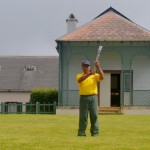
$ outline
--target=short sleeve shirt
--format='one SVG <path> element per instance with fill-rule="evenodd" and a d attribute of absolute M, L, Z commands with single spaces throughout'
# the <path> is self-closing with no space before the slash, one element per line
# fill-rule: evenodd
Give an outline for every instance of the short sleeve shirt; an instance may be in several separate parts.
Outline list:
<path fill-rule="evenodd" d="M 79 94 L 82 95 L 88 95 L 97 94 L 98 93 L 97 86 L 97 82 L 101 81 L 100 80 L 100 75 L 96 73 L 97 74 L 91 75 L 88 77 L 83 81 L 79 83 L 78 83 L 78 79 L 85 74 L 82 74 L 84 73 L 80 74 L 77 74 L 76 77 L 76 81 L 77 81 L 79 89 Z"/>

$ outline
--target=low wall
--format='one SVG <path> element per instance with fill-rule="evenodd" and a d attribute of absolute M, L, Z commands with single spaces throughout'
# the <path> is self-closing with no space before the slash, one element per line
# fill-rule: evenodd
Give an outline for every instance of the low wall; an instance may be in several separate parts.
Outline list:
<path fill-rule="evenodd" d="M 125 107 L 121 108 L 121 113 L 124 114 L 132 114 L 135 115 L 133 114 L 142 115 L 150 115 L 150 107 L 136 106 L 132 107 Z"/>

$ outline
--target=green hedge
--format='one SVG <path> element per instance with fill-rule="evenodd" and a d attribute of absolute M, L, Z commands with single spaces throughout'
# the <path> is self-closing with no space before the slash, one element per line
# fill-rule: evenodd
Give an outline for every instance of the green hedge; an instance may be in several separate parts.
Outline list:
<path fill-rule="evenodd" d="M 58 104 L 58 90 L 50 88 L 41 88 L 39 89 L 33 89 L 31 93 L 30 102 L 30 103 L 35 104 L 37 102 L 39 102 L 41 104 L 53 104 L 55 101 L 57 106 Z M 49 106 L 40 105 L 40 113 L 44 112 L 48 112 L 52 111 L 54 106 L 53 105 L 49 107 Z M 30 106 L 30 105 L 28 106 L 26 111 L 31 113 L 32 112 L 34 113 L 36 109 L 36 105 Z"/>
<path fill-rule="evenodd" d="M 38 89 L 33 89 L 31 95 L 30 102 L 33 103 L 39 102 L 41 104 L 45 104 L 43 103 L 49 104 L 47 103 L 53 104 L 51 103 L 56 102 L 58 105 L 58 90 L 50 88 L 40 88 Z"/>

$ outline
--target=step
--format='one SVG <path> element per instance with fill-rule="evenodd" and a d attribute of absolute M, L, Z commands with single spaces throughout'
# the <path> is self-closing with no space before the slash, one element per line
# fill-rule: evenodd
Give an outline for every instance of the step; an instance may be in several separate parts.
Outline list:
<path fill-rule="evenodd" d="M 121 108 L 119 107 L 99 107 L 99 114 L 121 114 Z"/>

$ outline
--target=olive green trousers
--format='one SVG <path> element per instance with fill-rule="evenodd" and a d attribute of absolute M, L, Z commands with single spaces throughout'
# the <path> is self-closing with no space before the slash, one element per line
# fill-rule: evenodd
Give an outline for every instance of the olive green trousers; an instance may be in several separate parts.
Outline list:
<path fill-rule="evenodd" d="M 91 126 L 90 130 L 91 134 L 91 136 L 95 136 L 99 135 L 98 118 L 98 104 L 97 95 L 88 95 L 84 96 L 84 95 L 82 96 L 81 94 L 80 98 L 79 115 L 79 123 L 78 136 L 86 136 L 85 130 L 86 130 L 88 122 L 88 114 L 89 114 Z"/>

